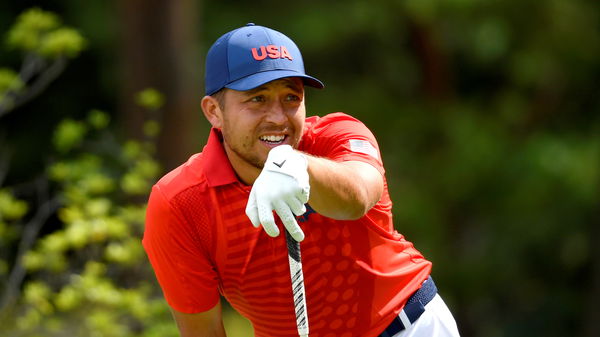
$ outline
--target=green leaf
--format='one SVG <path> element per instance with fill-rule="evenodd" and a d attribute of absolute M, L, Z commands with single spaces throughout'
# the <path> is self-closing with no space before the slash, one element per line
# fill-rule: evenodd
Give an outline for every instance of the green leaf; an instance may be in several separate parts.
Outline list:
<path fill-rule="evenodd" d="M 145 122 L 143 127 L 144 133 L 146 136 L 154 138 L 155 137 L 160 133 L 160 129 L 161 129 L 160 125 L 157 121 L 151 120 L 146 122 Z"/>
<path fill-rule="evenodd" d="M 48 172 L 50 179 L 60 182 L 60 181 L 64 181 L 69 178 L 72 172 L 71 167 L 71 166 L 64 162 L 58 162 L 48 167 Z"/>
<path fill-rule="evenodd" d="M 115 181 L 111 178 L 103 174 L 99 173 L 92 173 L 84 178 L 80 183 L 81 187 L 85 189 L 89 194 L 93 195 L 97 195 L 109 193 L 115 189 Z"/>
<path fill-rule="evenodd" d="M 100 130 L 105 128 L 109 125 L 110 121 L 110 116 L 105 112 L 100 110 L 94 109 L 89 112 L 89 113 L 87 117 L 87 120 L 90 125 L 96 129 Z"/>
<path fill-rule="evenodd" d="M 7 68 L 0 68 L 0 103 L 2 103 L 5 98 L 4 96 L 9 92 L 17 92 L 23 88 L 24 84 L 19 76 L 16 72 L 11 69 Z"/>
<path fill-rule="evenodd" d="M 52 292 L 50 288 L 44 283 L 40 281 L 34 281 L 28 283 L 25 287 L 24 294 L 24 298 L 26 302 L 31 304 L 42 313 L 47 314 L 51 313 L 54 309 L 49 300 L 51 296 Z"/>
<path fill-rule="evenodd" d="M 54 300 L 54 303 L 57 309 L 61 311 L 67 311 L 72 310 L 78 306 L 82 301 L 83 297 L 81 293 L 72 286 L 67 286 L 62 289 L 56 296 Z"/>
<path fill-rule="evenodd" d="M 139 240 L 130 238 L 130 239 L 124 242 L 114 242 L 108 245 L 105 252 L 105 256 L 108 261 L 129 265 L 136 263 L 140 258 L 143 254 L 143 250 Z"/>
<path fill-rule="evenodd" d="M 30 271 L 33 271 L 41 269 L 44 265 L 44 259 L 43 255 L 37 252 L 33 251 L 28 251 L 23 257 L 23 263 L 26 269 Z"/>
<path fill-rule="evenodd" d="M 24 12 L 17 18 L 16 22 L 9 31 L 7 41 L 9 46 L 18 49 L 29 51 L 34 50 L 39 48 L 42 34 L 56 28 L 60 25 L 60 21 L 57 15 L 51 12 L 45 11 L 38 8 L 33 8 Z"/>
<path fill-rule="evenodd" d="M 0 219 L 15 221 L 20 219 L 27 213 L 28 209 L 28 205 L 25 201 L 19 200 L 13 197 L 11 193 L 8 192 L 8 190 L 0 190 Z"/>
<path fill-rule="evenodd" d="M 144 177 L 137 173 L 133 172 L 128 172 L 130 173 L 125 174 L 121 182 L 121 186 L 124 192 L 131 195 L 142 195 L 147 194 L 150 188 L 150 184 Z"/>
<path fill-rule="evenodd" d="M 111 208 L 112 204 L 111 200 L 104 198 L 93 199 L 88 201 L 85 205 L 85 209 L 86 213 L 90 218 L 95 219 L 108 215 Z"/>
<path fill-rule="evenodd" d="M 65 238 L 71 247 L 76 249 L 80 249 L 84 247 L 89 241 L 91 234 L 91 229 L 88 222 L 84 221 L 75 221 L 71 223 L 65 231 Z"/>
<path fill-rule="evenodd" d="M 60 28 L 47 34 L 41 41 L 39 48 L 40 54 L 47 57 L 54 58 L 61 56 L 65 56 L 71 58 L 78 56 L 80 52 L 86 47 L 86 41 L 77 30 L 70 28 Z"/>
<path fill-rule="evenodd" d="M 155 110 L 159 109 L 164 105 L 165 99 L 164 95 L 157 90 L 153 88 L 148 88 L 138 93 L 136 97 L 136 101 L 139 105 L 143 107 L 151 110 Z"/>
<path fill-rule="evenodd" d="M 132 140 L 128 141 L 124 144 L 122 149 L 124 158 L 127 160 L 132 161 L 136 160 L 143 152 L 143 148 L 140 142 Z"/>
<path fill-rule="evenodd" d="M 85 136 L 87 130 L 86 125 L 81 122 L 75 121 L 71 119 L 64 119 L 59 125 L 56 130 L 54 134 L 53 141 L 56 149 L 61 153 L 65 153 L 69 151 L 73 148 L 81 144 Z"/>

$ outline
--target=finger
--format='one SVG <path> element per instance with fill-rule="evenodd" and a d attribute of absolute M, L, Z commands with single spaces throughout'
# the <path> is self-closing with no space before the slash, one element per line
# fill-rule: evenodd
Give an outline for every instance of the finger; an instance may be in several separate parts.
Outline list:
<path fill-rule="evenodd" d="M 275 222 L 273 214 L 273 209 L 270 202 L 265 198 L 261 198 L 261 194 L 257 194 L 256 202 L 257 206 L 257 210 L 260 223 L 263 227 L 265 231 L 269 236 L 274 237 L 279 236 L 280 232 Z"/>
<path fill-rule="evenodd" d="M 275 210 L 285 227 L 289 233 L 296 241 L 301 242 L 304 238 L 304 234 L 303 232 L 297 223 L 295 217 L 292 212 L 290 208 L 285 201 L 281 200 L 277 200 L 273 202 Z"/>
<path fill-rule="evenodd" d="M 304 204 L 299 200 L 295 197 L 289 197 L 285 199 L 285 201 L 294 215 L 299 216 L 305 213 L 306 212 L 306 208 Z"/>
<path fill-rule="evenodd" d="M 259 228 L 260 226 L 260 220 L 256 203 L 256 198 L 254 190 L 252 188 L 245 211 L 245 212 L 247 216 L 250 220 L 255 228 Z"/>
<path fill-rule="evenodd" d="M 306 185 L 306 186 L 300 188 L 296 194 L 296 196 L 303 204 L 308 202 L 310 193 L 310 186 Z"/>

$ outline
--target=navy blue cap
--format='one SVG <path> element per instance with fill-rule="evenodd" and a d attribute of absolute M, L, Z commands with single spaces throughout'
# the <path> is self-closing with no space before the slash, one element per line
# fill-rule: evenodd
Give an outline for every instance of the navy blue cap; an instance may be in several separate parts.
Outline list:
<path fill-rule="evenodd" d="M 266 27 L 250 24 L 229 32 L 220 37 L 209 49 L 206 60 L 205 85 L 205 91 L 207 95 L 211 95 L 225 87 L 240 91 L 250 90 L 274 80 L 286 77 L 301 77 L 306 85 L 318 88 L 324 88 L 323 83 L 316 78 L 306 75 L 302 58 L 300 51 L 294 42 L 284 34 Z"/>

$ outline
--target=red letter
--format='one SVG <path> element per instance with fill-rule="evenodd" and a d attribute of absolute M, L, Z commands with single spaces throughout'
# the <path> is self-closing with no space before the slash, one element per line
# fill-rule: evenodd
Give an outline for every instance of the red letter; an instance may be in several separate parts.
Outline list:
<path fill-rule="evenodd" d="M 268 45 L 267 48 L 268 56 L 273 59 L 279 58 L 280 56 L 280 54 L 277 46 L 273 45 Z"/>
<path fill-rule="evenodd" d="M 258 61 L 264 60 L 267 56 L 267 54 L 264 46 L 262 46 L 260 47 L 261 55 L 258 55 L 256 48 L 252 48 L 252 54 L 254 59 Z"/>
<path fill-rule="evenodd" d="M 293 60 L 292 56 L 289 53 L 286 47 L 285 46 L 281 46 L 281 58 L 286 58 L 290 60 L 291 61 Z"/>

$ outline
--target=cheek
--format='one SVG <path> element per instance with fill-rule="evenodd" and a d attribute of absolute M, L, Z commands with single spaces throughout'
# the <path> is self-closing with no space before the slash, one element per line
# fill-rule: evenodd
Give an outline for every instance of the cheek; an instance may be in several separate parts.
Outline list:
<path fill-rule="evenodd" d="M 302 135 L 306 116 L 306 113 L 303 107 L 297 111 L 292 120 L 292 122 L 297 133 L 299 139 Z"/>
<path fill-rule="evenodd" d="M 250 119 L 246 118 L 238 118 L 233 120 L 226 117 L 223 122 L 223 133 L 227 133 L 231 137 L 235 138 L 240 142 L 246 143 L 251 141 L 253 137 L 254 133 L 254 128 L 255 122 Z"/>

